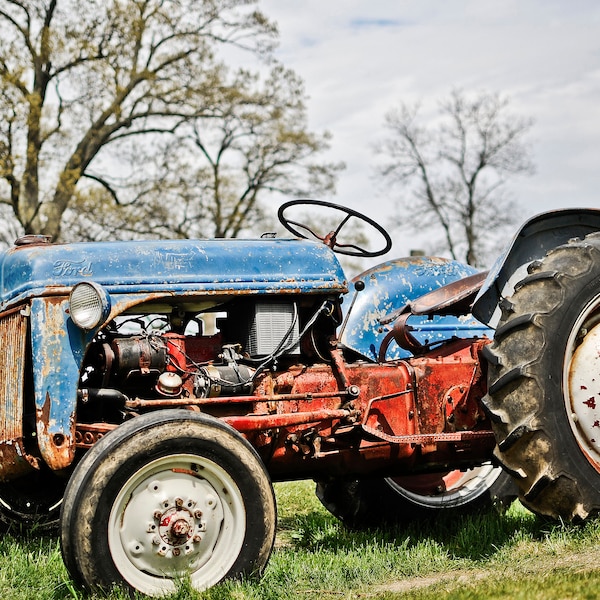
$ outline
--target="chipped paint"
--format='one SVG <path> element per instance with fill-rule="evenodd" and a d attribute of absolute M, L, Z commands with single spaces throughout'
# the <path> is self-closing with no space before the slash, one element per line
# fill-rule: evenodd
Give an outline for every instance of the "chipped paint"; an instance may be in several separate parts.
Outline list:
<path fill-rule="evenodd" d="M 41 456 L 51 469 L 61 469 L 70 465 L 74 457 L 75 414 L 80 367 L 83 359 L 86 342 L 85 334 L 73 324 L 68 315 L 68 297 L 63 297 L 34 298 L 31 303 L 31 344 L 35 401 L 37 420 L 37 437 Z"/>
<path fill-rule="evenodd" d="M 231 240 L 180 240 L 80 243 L 56 245 L 19 246 L 0 253 L 0 267 L 2 274 L 0 289 L 0 310 L 26 298 L 44 295 L 50 287 L 69 288 L 83 280 L 92 280 L 105 287 L 110 294 L 171 292 L 176 293 L 239 293 L 250 290 L 254 293 L 321 293 L 325 291 L 344 293 L 347 289 L 347 283 L 342 269 L 334 253 L 322 244 L 305 240 L 276 239 L 272 240 Z"/>
<path fill-rule="evenodd" d="M 3 272 L 0 301 L 4 307 L 30 298 L 31 354 L 37 441 L 41 457 L 52 470 L 63 470 L 73 462 L 76 448 L 88 449 L 117 423 L 77 422 L 78 388 L 87 348 L 98 329 L 86 333 L 76 327 L 69 316 L 69 294 L 72 287 L 83 280 L 100 284 L 110 297 L 111 312 L 106 321 L 128 312 L 134 314 L 138 305 L 168 313 L 173 306 L 197 311 L 210 309 L 235 297 L 265 295 L 334 297 L 347 292 L 347 282 L 335 255 L 322 244 L 297 240 L 188 240 L 176 241 L 21 246 L 0 255 Z M 272 472 L 292 472 L 308 458 L 323 459 L 317 466 L 303 466 L 298 472 L 320 472 L 331 467 L 330 457 L 345 455 L 337 470 L 351 473 L 375 464 L 378 469 L 395 468 L 404 458 L 408 464 L 422 454 L 429 463 L 446 459 L 434 452 L 438 434 L 440 442 L 461 444 L 470 437 L 456 429 L 482 425 L 470 401 L 476 361 L 468 360 L 468 343 L 456 351 L 465 354 L 454 362 L 452 357 L 420 356 L 414 365 L 400 360 L 392 364 L 348 363 L 332 335 L 334 326 L 327 334 L 329 356 L 323 363 L 291 365 L 287 371 L 264 371 L 245 395 L 194 398 L 193 376 L 181 397 L 127 397 L 119 387 L 119 377 L 102 382 L 102 391 L 120 394 L 120 407 L 132 418 L 137 412 L 179 406 L 201 410 L 223 419 L 245 434 L 264 457 Z M 419 258 L 388 262 L 363 274 L 366 290 L 359 295 L 347 328 L 349 337 L 359 334 L 358 345 L 367 355 L 386 333 L 380 320 L 413 298 L 471 273 L 471 269 L 449 260 Z M 463 319 L 424 321 L 421 333 L 443 339 L 464 330 L 471 337 L 478 331 L 471 320 Z M 18 431 L 4 448 L 17 456 L 21 451 Z M 448 395 L 457 396 L 454 412 L 444 404 Z M 483 449 L 474 447 L 463 455 L 468 462 Z M 189 343 L 180 353 L 181 368 L 185 370 Z M 218 361 L 218 349 L 200 361 Z M 83 402 L 92 397 L 91 390 L 79 390 Z M 430 451 L 420 449 L 415 439 L 423 440 Z M 96 394 L 95 398 L 107 400 L 109 394 Z"/>
<path fill-rule="evenodd" d="M 567 408 L 570 414 L 570 422 L 578 442 L 596 469 L 600 470 L 600 328 L 599 324 L 589 330 L 579 343 L 568 366 L 567 379 L 568 383 Z"/>
<path fill-rule="evenodd" d="M 422 257 L 411 257 L 387 262 L 373 268 L 357 276 L 352 282 L 360 281 L 364 283 L 364 290 L 359 292 L 347 322 L 342 338 L 342 343 L 370 360 L 378 360 L 379 350 L 390 328 L 382 325 L 381 320 L 397 311 L 412 301 L 444 285 L 475 274 L 476 269 L 458 262 L 440 258 Z M 454 336 L 468 338 L 482 336 L 490 331 L 471 316 L 435 316 L 431 318 L 424 316 L 411 316 L 410 321 L 413 336 L 422 344 L 443 341 Z M 410 356 L 410 352 L 400 347 L 393 341 L 388 348 L 387 359 L 391 360 Z"/>

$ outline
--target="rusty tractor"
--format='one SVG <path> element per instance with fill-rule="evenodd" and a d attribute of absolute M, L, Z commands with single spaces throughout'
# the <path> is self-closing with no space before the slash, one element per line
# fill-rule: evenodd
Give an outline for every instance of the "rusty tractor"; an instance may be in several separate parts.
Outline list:
<path fill-rule="evenodd" d="M 276 512 L 272 481 L 312 478 L 323 505 L 351 528 L 381 526 L 452 511 L 475 511 L 510 502 L 517 495 L 533 512 L 568 520 L 585 520 L 600 508 L 600 210 L 565 210 L 539 215 L 525 224 L 487 276 L 455 261 L 426 257 L 393 260 L 371 268 L 348 283 L 335 254 L 372 257 L 387 253 L 392 241 L 381 225 L 352 210 L 317 200 L 289 201 L 279 209 L 279 219 L 294 239 L 149 241 L 53 244 L 41 236 L 26 236 L 2 254 L 0 391 L 0 517 L 5 524 L 59 525 L 63 559 L 74 581 L 92 590 L 117 584 L 152 596 L 170 592 L 183 574 L 196 589 L 206 589 L 222 580 L 261 572 L 267 564 L 275 538 Z M 315 232 L 297 214 L 304 209 L 333 211 L 340 219 L 334 232 Z M 373 251 L 342 239 L 356 218 L 371 227 L 381 247 Z"/>

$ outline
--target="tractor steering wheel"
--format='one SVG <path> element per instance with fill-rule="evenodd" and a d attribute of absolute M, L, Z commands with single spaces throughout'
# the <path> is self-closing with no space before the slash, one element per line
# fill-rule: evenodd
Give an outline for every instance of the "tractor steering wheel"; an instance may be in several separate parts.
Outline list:
<path fill-rule="evenodd" d="M 391 238 L 381 225 L 364 215 L 347 207 L 323 201 L 307 199 L 299 199 L 286 202 L 278 209 L 278 218 L 280 222 L 288 231 L 301 238 L 308 239 L 312 237 L 323 242 L 335 252 L 343 255 L 362 257 L 373 257 L 380 256 L 388 252 L 392 245 Z M 283 214 L 293 206 L 315 206 L 329 208 L 341 213 L 339 225 L 332 231 L 324 235 L 313 231 L 309 225 L 291 219 Z M 338 242 L 338 236 L 343 227 L 349 222 L 352 217 L 364 222 L 379 233 L 385 242 L 384 248 L 372 251 L 353 243 L 342 243 Z M 301 232 L 296 228 L 300 228 L 310 235 Z"/>

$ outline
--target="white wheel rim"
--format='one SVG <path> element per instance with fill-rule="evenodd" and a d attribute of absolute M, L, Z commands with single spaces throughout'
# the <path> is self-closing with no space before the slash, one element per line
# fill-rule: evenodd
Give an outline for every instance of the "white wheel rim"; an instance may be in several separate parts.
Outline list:
<path fill-rule="evenodd" d="M 462 506 L 477 499 L 491 487 L 502 473 L 502 468 L 493 466 L 490 462 L 477 467 L 464 471 L 458 479 L 454 479 L 452 485 L 434 494 L 423 494 L 412 491 L 400 485 L 391 477 L 386 480 L 390 486 L 401 496 L 409 500 L 416 505 L 426 508 L 437 509 L 449 508 Z"/>
<path fill-rule="evenodd" d="M 564 397 L 570 425 L 580 447 L 584 452 L 589 462 L 600 472 L 600 327 L 597 310 L 600 302 L 600 298 L 595 298 L 581 314 L 573 329 L 568 341 L 564 365 L 565 370 L 563 379 L 566 383 Z"/>
<path fill-rule="evenodd" d="M 193 588 L 201 590 L 216 584 L 225 576 L 236 560 L 242 548 L 246 530 L 246 515 L 242 494 L 234 481 L 222 467 L 210 460 L 196 455 L 178 454 L 157 459 L 145 465 L 133 474 L 121 489 L 114 502 L 108 521 L 108 545 L 114 563 L 125 581 L 132 587 L 148 595 L 158 595 L 175 591 L 175 580 L 190 577 Z"/>

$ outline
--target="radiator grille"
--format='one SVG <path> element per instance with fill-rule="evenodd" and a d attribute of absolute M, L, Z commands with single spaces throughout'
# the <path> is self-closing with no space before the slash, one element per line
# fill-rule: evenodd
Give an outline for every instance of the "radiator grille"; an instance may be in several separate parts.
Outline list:
<path fill-rule="evenodd" d="M 22 422 L 23 416 L 23 385 L 25 354 L 27 330 L 27 319 L 18 310 L 0 316 L 0 442 L 21 439 L 23 432 Z"/>
<path fill-rule="evenodd" d="M 250 356 L 262 356 L 269 355 L 281 348 L 287 348 L 284 354 L 299 354 L 299 348 L 297 344 L 299 338 L 299 325 L 295 305 L 291 303 L 257 303 L 254 308 L 254 313 L 251 320 L 247 346 Z M 287 334 L 290 335 L 283 341 Z"/>

